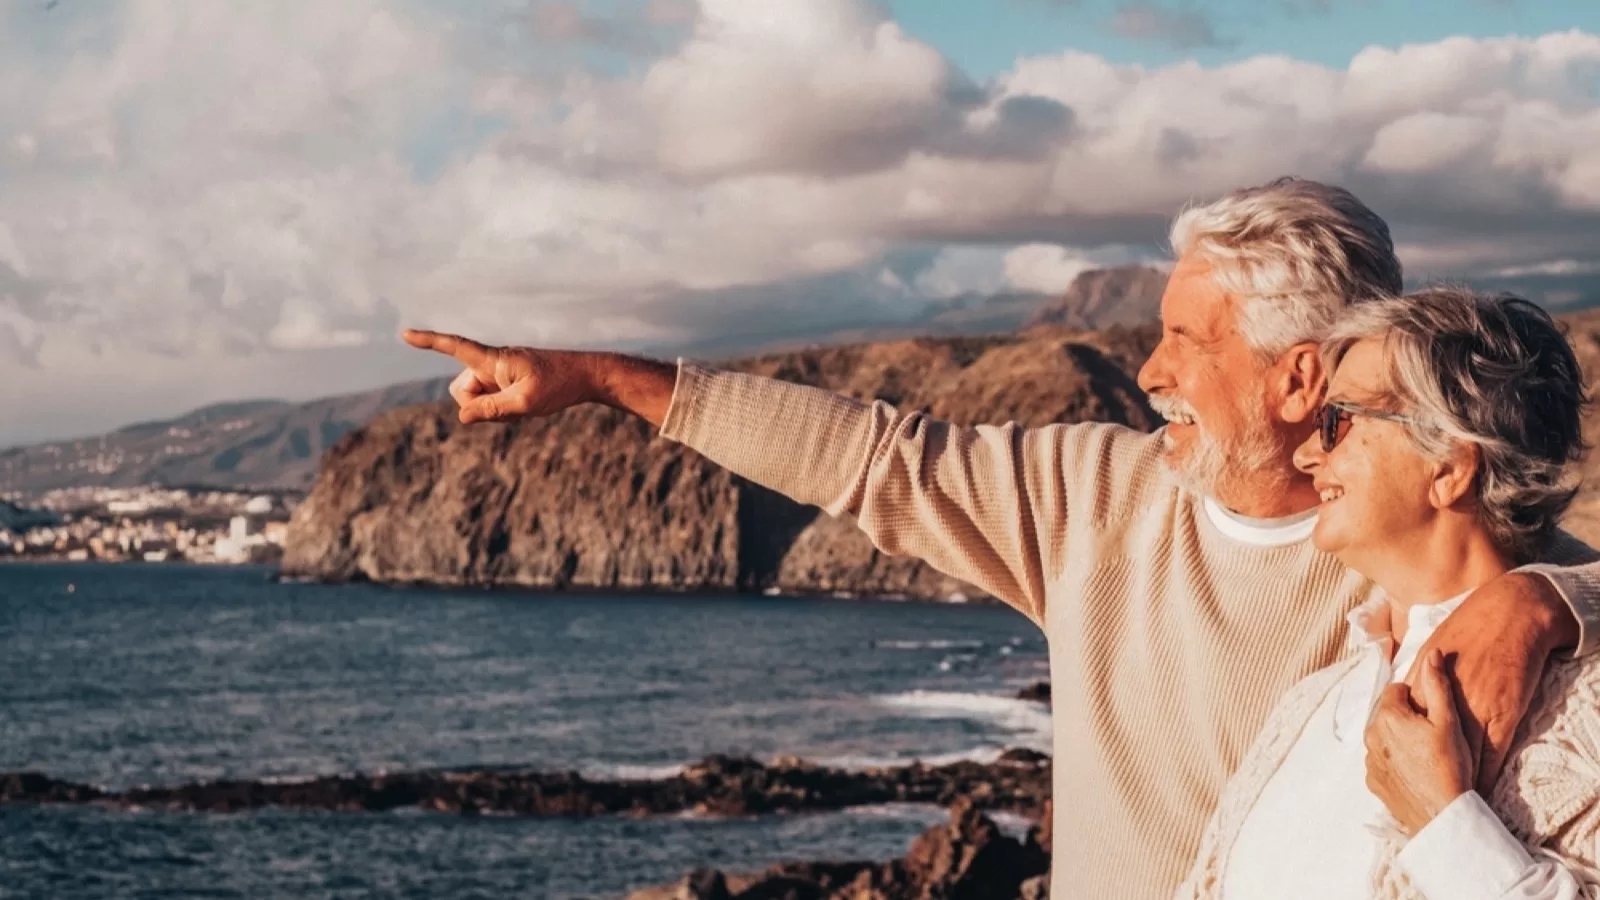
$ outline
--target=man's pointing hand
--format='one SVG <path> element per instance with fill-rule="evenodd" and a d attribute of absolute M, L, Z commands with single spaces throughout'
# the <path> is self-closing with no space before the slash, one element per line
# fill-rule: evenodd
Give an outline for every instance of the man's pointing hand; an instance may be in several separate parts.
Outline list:
<path fill-rule="evenodd" d="M 676 372 L 674 366 L 612 354 L 491 346 L 457 335 L 408 328 L 401 336 L 411 346 L 450 355 L 465 367 L 448 389 L 458 406 L 460 422 L 508 421 L 527 416 L 547 416 L 586 402 L 602 403 L 640 415 L 659 427 L 670 403 Z"/>
<path fill-rule="evenodd" d="M 459 418 L 462 423 L 485 421 L 507 421 L 526 416 L 548 415 L 586 401 L 580 378 L 573 377 L 572 367 L 549 357 L 571 355 L 520 348 L 491 347 L 458 335 L 408 329 L 403 334 L 403 339 L 413 347 L 437 351 L 454 358 L 466 368 L 450 383 L 449 391 L 459 408 Z"/>

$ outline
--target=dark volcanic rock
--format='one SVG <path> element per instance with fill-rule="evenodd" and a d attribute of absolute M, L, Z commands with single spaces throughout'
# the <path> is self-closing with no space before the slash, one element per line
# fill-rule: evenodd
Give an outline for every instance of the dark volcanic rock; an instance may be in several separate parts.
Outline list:
<path fill-rule="evenodd" d="M 840 592 L 942 599 L 954 592 L 977 593 L 917 560 L 884 556 L 847 521 L 836 521 L 732 475 L 682 447 L 660 439 L 647 424 L 611 410 L 588 406 L 548 419 L 501 425 L 460 426 L 448 402 L 393 411 L 345 437 L 326 456 L 317 483 L 292 520 L 283 574 L 321 579 L 553 588 L 754 590 L 775 587 L 796 592 Z M 1156 422 L 1132 376 L 1158 337 L 1152 329 L 1114 330 L 1088 335 L 1046 330 L 1023 336 L 915 340 L 787 353 L 727 365 L 732 368 L 825 387 L 862 399 L 879 398 L 961 423 L 1102 420 L 1150 429 Z"/>
<path fill-rule="evenodd" d="M 1029 326 L 1056 325 L 1082 329 L 1099 329 L 1117 325 L 1138 325 L 1158 321 L 1161 298 L 1169 276 L 1167 272 L 1151 267 L 1134 265 L 1087 271 L 1076 277 L 1065 293 L 1043 305 L 1029 322 Z"/>
<path fill-rule="evenodd" d="M 959 797 L 951 808 L 950 823 L 933 828 L 918 838 L 904 858 L 884 863 L 854 862 L 801 862 L 780 864 L 756 875 L 739 876 L 701 869 L 673 885 L 636 891 L 629 900 L 666 900 L 678 898 L 726 898 L 730 900 L 766 900 L 780 898 L 803 900 L 1012 900 L 1039 889 L 1049 869 L 1049 854 L 1031 840 L 1020 842 L 1009 838 L 968 799 Z"/>
<path fill-rule="evenodd" d="M 0 774 L 0 804 L 11 803 L 86 803 L 98 800 L 105 796 L 101 791 L 92 787 L 60 781 L 36 772 L 14 772 Z"/>
<path fill-rule="evenodd" d="M 1051 686 L 1049 681 L 1039 681 L 1020 690 L 1016 695 L 1017 699 L 1046 703 L 1051 701 Z"/>
<path fill-rule="evenodd" d="M 651 815 L 687 812 L 725 816 L 832 810 L 889 802 L 916 802 L 946 805 L 965 795 L 984 807 L 1036 815 L 1049 794 L 1050 759 L 1039 754 L 1005 759 L 990 766 L 968 761 L 933 768 L 923 765 L 856 771 L 825 768 L 786 758 L 767 765 L 749 758 L 713 756 L 667 779 L 594 781 L 577 774 L 522 771 L 426 771 L 377 775 L 329 776 L 294 782 L 233 780 L 164 787 L 141 787 L 114 794 L 32 773 L 0 774 L 0 803 L 95 803 L 115 807 L 234 813 L 268 806 L 302 810 L 383 811 L 406 807 L 465 814 L 489 812 L 533 816 Z"/>

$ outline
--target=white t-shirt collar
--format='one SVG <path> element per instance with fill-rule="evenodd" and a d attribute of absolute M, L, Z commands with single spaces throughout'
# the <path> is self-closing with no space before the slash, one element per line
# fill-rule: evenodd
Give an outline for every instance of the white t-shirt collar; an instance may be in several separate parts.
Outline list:
<path fill-rule="evenodd" d="M 1273 519 L 1255 519 L 1241 516 L 1226 509 L 1210 497 L 1203 497 L 1203 507 L 1208 519 L 1217 529 L 1230 538 L 1253 545 L 1271 547 L 1292 544 L 1309 538 L 1316 525 L 1316 508 L 1288 517 Z"/>

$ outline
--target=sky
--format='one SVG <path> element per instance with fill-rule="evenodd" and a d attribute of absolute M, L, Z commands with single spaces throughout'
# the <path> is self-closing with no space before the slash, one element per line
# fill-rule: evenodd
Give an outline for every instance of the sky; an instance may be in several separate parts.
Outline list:
<path fill-rule="evenodd" d="M 456 330 L 489 342 L 656 350 L 747 335 L 908 320 L 927 304 L 965 292 L 1058 291 L 1091 266 L 1166 259 L 1165 228 L 1182 206 L 1290 173 L 1348 186 L 1390 222 L 1411 282 L 1448 279 L 1522 291 L 1557 311 L 1600 301 L 1600 3 L 1517 0 L 394 0 L 18 0 L 0 5 L 0 447 L 94 433 L 228 399 L 326 396 L 451 372 L 451 366 L 400 345 L 402 326 Z"/>

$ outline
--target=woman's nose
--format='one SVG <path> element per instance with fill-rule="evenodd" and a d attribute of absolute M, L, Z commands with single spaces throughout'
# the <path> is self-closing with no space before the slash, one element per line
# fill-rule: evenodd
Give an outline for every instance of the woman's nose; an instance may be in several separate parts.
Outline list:
<path fill-rule="evenodd" d="M 1308 436 L 1296 449 L 1293 455 L 1293 463 L 1297 469 L 1307 474 L 1311 474 L 1325 462 L 1326 454 L 1322 447 L 1320 429 Z"/>

